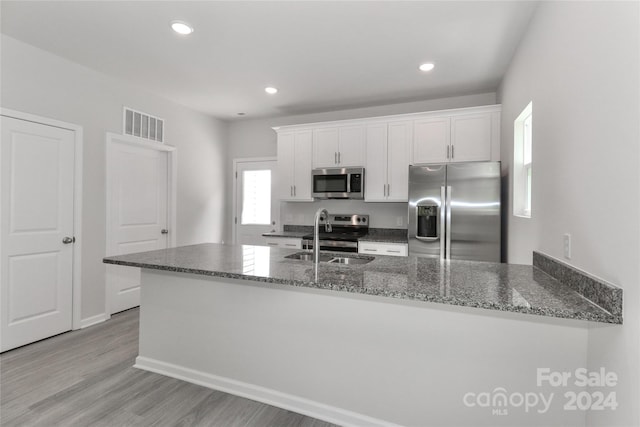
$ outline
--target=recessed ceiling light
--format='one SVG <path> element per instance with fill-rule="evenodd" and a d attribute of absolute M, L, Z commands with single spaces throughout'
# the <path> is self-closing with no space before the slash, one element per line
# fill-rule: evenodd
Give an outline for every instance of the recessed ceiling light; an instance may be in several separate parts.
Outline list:
<path fill-rule="evenodd" d="M 193 27 L 182 21 L 173 21 L 171 24 L 171 28 L 177 33 L 183 35 L 187 35 L 192 34 L 194 30 Z"/>
<path fill-rule="evenodd" d="M 242 112 L 238 112 L 237 115 L 239 116 L 243 116 L 247 113 Z"/>
<path fill-rule="evenodd" d="M 425 72 L 430 71 L 434 68 L 434 64 L 432 63 L 424 63 L 419 66 L 419 68 L 420 70 Z"/>
<path fill-rule="evenodd" d="M 266 87 L 265 90 L 266 93 L 271 94 L 276 94 L 278 91 L 278 89 L 274 87 Z"/>

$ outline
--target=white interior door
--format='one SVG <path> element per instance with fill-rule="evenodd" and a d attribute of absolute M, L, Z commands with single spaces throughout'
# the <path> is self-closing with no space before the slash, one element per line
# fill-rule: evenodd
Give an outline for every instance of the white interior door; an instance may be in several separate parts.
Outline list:
<path fill-rule="evenodd" d="M 67 331 L 72 329 L 72 294 L 74 215 L 74 167 L 75 135 L 73 131 L 3 116 L 1 135 L 1 198 L 2 204 L 0 233 L 1 319 L 0 351 L 4 351 Z"/>
<path fill-rule="evenodd" d="M 107 179 L 108 183 L 107 206 L 108 211 L 107 256 L 168 248 L 168 243 L 168 200 L 168 153 L 151 148 L 142 144 L 138 145 L 111 137 L 108 146 Z M 110 313 L 114 313 L 137 306 L 140 302 L 140 269 L 107 265 L 107 288 L 109 293 Z"/>
<path fill-rule="evenodd" d="M 236 169 L 237 174 L 235 191 L 236 195 L 235 223 L 236 229 L 236 244 L 264 245 L 265 241 L 262 234 L 271 231 L 275 231 L 279 220 L 279 202 L 275 197 L 277 185 L 275 181 L 277 163 L 276 159 L 266 161 L 246 161 L 238 162 Z"/>

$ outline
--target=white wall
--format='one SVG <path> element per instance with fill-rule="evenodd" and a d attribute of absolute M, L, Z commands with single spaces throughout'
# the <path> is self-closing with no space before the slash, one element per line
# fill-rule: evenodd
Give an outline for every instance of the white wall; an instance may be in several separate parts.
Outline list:
<path fill-rule="evenodd" d="M 496 104 L 496 93 L 485 93 L 472 95 L 363 108 L 263 119 L 247 119 L 230 123 L 229 129 L 229 164 L 235 158 L 243 158 L 277 156 L 277 142 L 276 134 L 271 127 L 288 125 L 381 116 L 418 112 Z M 371 214 L 371 227 L 398 228 L 406 228 L 406 203 L 367 203 L 355 201 L 299 203 L 281 203 L 281 223 L 288 224 L 310 225 L 314 214 L 320 205 L 329 207 L 331 213 L 348 213 Z M 232 185 L 230 181 L 228 189 L 228 217 L 232 217 Z M 397 225 L 398 217 L 404 217 L 404 225 Z M 230 239 L 231 230 L 226 237 Z"/>
<path fill-rule="evenodd" d="M 571 264 L 624 288 L 624 326 L 593 327 L 589 334 L 588 362 L 590 370 L 602 367 L 617 372 L 621 382 L 616 389 L 620 406 L 616 411 L 588 412 L 587 421 L 589 425 L 624 426 L 639 425 L 640 379 L 640 291 L 640 228 L 640 117 L 639 94 L 640 13 L 638 2 L 542 2 L 510 66 L 498 94 L 498 101 L 502 103 L 502 148 L 503 172 L 511 174 L 513 150 L 513 121 L 529 101 L 533 101 L 533 154 L 532 219 L 514 218 L 509 202 L 506 232 L 508 236 L 507 258 L 509 263 L 531 263 L 531 252 L 535 249 L 563 260 L 563 233 L 571 233 L 573 243 Z"/>
<path fill-rule="evenodd" d="M 105 255 L 105 132 L 122 133 L 122 109 L 124 105 L 165 119 L 165 143 L 178 147 L 177 245 L 222 241 L 223 229 L 228 223 L 224 208 L 227 173 L 226 124 L 107 76 L 36 48 L 9 37 L 1 35 L 1 60 L 2 67 L 0 100 L 3 107 L 69 122 L 83 126 L 84 134 L 84 147 L 82 289 L 82 319 L 102 314 L 105 310 L 104 267 L 101 260 Z"/>

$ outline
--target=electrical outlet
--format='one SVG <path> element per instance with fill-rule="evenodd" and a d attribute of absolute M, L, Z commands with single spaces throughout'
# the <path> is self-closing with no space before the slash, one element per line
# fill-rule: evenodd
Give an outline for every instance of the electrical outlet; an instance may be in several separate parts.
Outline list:
<path fill-rule="evenodd" d="M 567 233 L 563 235 L 564 255 L 565 259 L 571 259 L 571 234 Z"/>
<path fill-rule="evenodd" d="M 396 221 L 396 226 L 403 226 L 404 224 L 403 216 L 397 216 Z"/>

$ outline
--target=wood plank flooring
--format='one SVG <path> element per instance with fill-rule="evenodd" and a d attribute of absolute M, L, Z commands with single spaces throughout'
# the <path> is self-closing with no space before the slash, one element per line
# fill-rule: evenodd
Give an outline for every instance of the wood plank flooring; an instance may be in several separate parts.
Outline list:
<path fill-rule="evenodd" d="M 4 353 L 0 357 L 0 425 L 5 426 L 147 426 L 300 427 L 329 427 L 333 424 L 257 402 L 152 373 L 132 368 L 138 349 L 138 329 L 139 309 L 134 309 L 113 316 L 111 320 L 89 328 L 64 334 Z"/>

